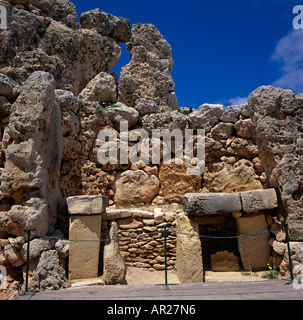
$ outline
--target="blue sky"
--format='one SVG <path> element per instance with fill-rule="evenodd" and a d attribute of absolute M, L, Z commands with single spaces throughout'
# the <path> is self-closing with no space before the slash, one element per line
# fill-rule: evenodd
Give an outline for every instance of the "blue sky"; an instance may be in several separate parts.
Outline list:
<path fill-rule="evenodd" d="M 295 30 L 293 26 L 293 20 L 296 15 L 292 13 L 294 6 L 300 4 L 297 0 L 189 0 L 185 1 L 159 0 L 148 1 L 128 0 L 103 1 L 89 0 L 73 0 L 79 15 L 83 12 L 97 8 L 114 15 L 129 18 L 131 24 L 139 23 L 151 23 L 155 25 L 172 47 L 175 64 L 173 71 L 179 107 L 198 107 L 204 103 L 229 103 L 238 104 L 244 101 L 247 96 L 258 87 L 262 85 L 274 85 L 291 89 L 297 92 L 303 92 L 303 29 Z M 122 66 L 129 62 L 130 56 L 122 43 L 123 51 L 122 57 L 113 71 L 118 72 Z"/>

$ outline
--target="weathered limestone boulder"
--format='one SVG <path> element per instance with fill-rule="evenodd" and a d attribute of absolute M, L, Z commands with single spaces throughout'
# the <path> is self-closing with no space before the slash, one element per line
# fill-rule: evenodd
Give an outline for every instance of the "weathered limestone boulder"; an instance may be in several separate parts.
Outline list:
<path fill-rule="evenodd" d="M 6 147 L 6 160 L 4 170 L 1 177 L 0 200 L 4 203 L 16 203 L 7 214 L 5 222 L 11 234 L 20 235 L 24 233 L 28 227 L 40 233 L 46 234 L 48 230 L 48 224 L 55 225 L 57 217 L 57 206 L 61 197 L 58 185 L 60 163 L 62 154 L 63 142 L 60 110 L 56 102 L 55 93 L 55 80 L 51 74 L 43 72 L 34 72 L 24 84 L 17 101 L 13 104 L 8 126 L 5 131 L 3 142 Z"/>
<path fill-rule="evenodd" d="M 38 264 L 33 272 L 33 276 L 32 280 L 35 288 L 39 288 L 42 290 L 58 290 L 62 288 L 67 288 L 67 283 L 66 274 L 64 268 L 61 266 L 59 256 L 57 250 L 50 250 L 46 251 L 43 251 L 38 261 Z"/>
<path fill-rule="evenodd" d="M 258 156 L 259 152 L 257 145 L 256 145 L 254 140 L 250 139 L 246 139 L 238 137 L 237 138 L 233 138 L 228 147 L 227 150 L 229 154 L 236 155 L 242 157 L 242 158 L 251 159 L 257 156 Z"/>
<path fill-rule="evenodd" d="M 178 278 L 181 283 L 203 282 L 203 271 L 202 250 L 200 238 L 198 237 L 199 233 L 199 229 L 197 224 L 194 220 L 183 213 L 178 215 L 177 222 L 177 232 L 181 232 L 179 233 L 177 235 L 177 252 L 176 256 L 177 258 L 176 262 L 177 272 Z M 196 235 L 197 236 L 191 236 L 185 235 L 180 233 L 184 233 Z"/>
<path fill-rule="evenodd" d="M 112 222 L 110 230 L 107 236 L 107 239 L 114 239 L 105 241 L 103 261 L 104 266 L 103 273 L 103 279 L 107 285 L 126 284 L 126 269 L 125 265 L 124 260 L 119 251 L 119 244 L 117 239 L 118 237 L 118 226 L 116 222 Z"/>
<path fill-rule="evenodd" d="M 212 137 L 213 137 L 216 139 L 227 139 L 233 136 L 234 130 L 234 126 L 232 123 L 228 123 L 220 122 L 212 128 L 211 133 Z"/>
<path fill-rule="evenodd" d="M 237 133 L 238 136 L 243 138 L 254 139 L 255 137 L 254 127 L 251 119 L 243 119 L 245 120 L 240 120 L 235 123 L 234 128 L 236 129 Z"/>
<path fill-rule="evenodd" d="M 134 125 L 138 122 L 139 118 L 139 113 L 135 108 L 129 107 L 121 102 L 117 102 L 114 106 L 108 108 L 109 119 L 113 122 L 116 128 L 116 129 L 120 129 L 120 125 L 121 121 L 128 121 L 128 126 L 130 127 Z"/>
<path fill-rule="evenodd" d="M 142 121 L 143 129 L 147 131 L 150 135 L 152 132 L 152 130 L 157 129 L 166 129 L 170 130 L 170 132 L 174 130 L 175 129 L 179 129 L 183 131 L 184 131 L 184 129 L 188 128 L 188 123 L 185 115 L 182 114 L 176 111 L 171 111 L 173 112 L 158 113 L 145 115 L 146 116 L 142 117 Z"/>
<path fill-rule="evenodd" d="M 88 11 L 81 14 L 80 20 L 81 28 L 94 29 L 103 36 L 111 37 L 118 43 L 122 42 L 125 43 L 129 41 L 131 37 L 131 31 L 129 19 L 114 16 L 108 13 L 106 13 L 99 9 Z"/>
<path fill-rule="evenodd" d="M 22 205 L 16 205 L 12 206 L 8 212 L 1 212 L 0 217 L 0 230 L 7 232 L 14 235 L 26 235 L 27 229 L 31 229 L 33 233 L 40 235 L 46 235 L 49 229 L 49 212 L 47 202 L 45 199 L 37 198 L 33 197 L 28 200 L 23 202 Z"/>
<path fill-rule="evenodd" d="M 101 196 L 75 196 L 67 199 L 68 211 L 70 215 L 69 232 L 69 239 L 71 240 L 69 248 L 69 280 L 79 279 L 94 278 L 98 277 L 99 267 L 99 257 L 101 234 L 101 230 L 102 214 L 105 209 L 105 198 Z M 93 240 L 84 242 L 75 240 Z"/>
<path fill-rule="evenodd" d="M 77 98 L 82 99 L 86 101 L 93 101 L 102 102 L 102 101 L 106 102 L 111 100 L 115 101 L 117 100 L 117 96 L 116 83 L 114 77 L 104 72 L 101 72 L 92 79 L 88 84 L 81 92 Z"/>
<path fill-rule="evenodd" d="M 233 123 L 235 124 L 238 120 L 242 110 L 243 109 L 242 106 L 227 106 L 222 114 L 220 118 L 221 121 L 227 123 Z"/>
<path fill-rule="evenodd" d="M 31 260 L 40 256 L 43 251 L 46 251 L 51 249 L 51 245 L 49 240 L 41 239 L 43 238 L 39 238 L 30 241 L 29 260 Z M 22 247 L 20 252 L 22 257 L 23 261 L 26 261 L 27 259 L 27 243 L 25 243 Z"/>
<path fill-rule="evenodd" d="M 259 179 L 258 180 L 253 165 L 249 160 L 243 159 L 233 164 L 228 164 L 223 162 L 207 164 L 203 177 L 204 184 L 202 185 L 205 187 L 211 192 L 238 192 L 242 191 L 259 189 L 263 189 L 263 186 Z"/>
<path fill-rule="evenodd" d="M 269 261 L 271 251 L 271 247 L 269 243 L 270 233 L 259 234 L 254 236 L 249 236 L 245 237 L 245 235 L 249 235 L 262 232 L 268 231 L 268 227 L 265 216 L 262 212 L 258 214 L 253 214 L 242 216 L 236 219 L 238 235 L 243 236 L 238 238 L 238 247 L 244 269 L 250 271 L 266 270 L 266 266 Z"/>
<path fill-rule="evenodd" d="M 21 89 L 21 88 L 17 82 L 15 81 L 14 81 L 5 75 L 0 73 L 0 95 L 5 97 L 8 98 L 16 98 L 18 95 Z"/>
<path fill-rule="evenodd" d="M 301 267 L 302 269 L 303 259 L 303 243 L 301 242 L 290 242 L 290 250 L 293 270 L 295 270 L 295 268 Z M 289 273 L 289 260 L 288 249 L 286 245 L 282 263 L 280 265 L 280 271 L 283 276 Z"/>
<path fill-rule="evenodd" d="M 141 98 L 136 101 L 135 109 L 142 115 L 144 115 L 152 113 L 156 113 L 160 112 L 159 106 L 152 100 L 150 100 L 143 98 Z"/>
<path fill-rule="evenodd" d="M 135 171 L 129 170 L 117 175 L 116 180 L 114 186 L 115 195 L 114 196 L 114 202 L 117 204 L 129 203 L 144 202 L 151 202 L 156 195 L 158 194 L 159 190 L 159 179 L 154 175 L 149 175 L 142 170 Z"/>
<path fill-rule="evenodd" d="M 253 116 L 252 121 L 255 128 L 256 139 L 260 152 L 259 156 L 265 169 L 270 187 L 274 187 L 279 195 L 279 210 L 280 216 L 283 216 L 289 224 L 290 228 L 303 235 L 302 211 L 303 205 L 303 187 L 302 183 L 303 169 L 303 157 L 302 128 L 303 110 L 302 108 L 303 98 L 302 94 L 295 95 L 291 90 L 285 90 L 268 86 L 263 86 L 251 93 L 248 99 L 248 105 L 253 112 Z M 292 232 L 290 236 L 292 240 L 302 240 Z"/>
<path fill-rule="evenodd" d="M 211 267 L 212 271 L 239 271 L 239 259 L 231 252 L 226 251 L 222 251 L 211 255 Z"/>
<path fill-rule="evenodd" d="M 52 18 L 51 22 L 45 33 L 41 37 L 36 31 L 46 23 L 43 16 L 36 15 L 34 11 L 20 10 L 11 8 L 12 13 L 10 26 L 6 31 L 1 33 L 0 44 L 0 72 L 8 76 L 19 83 L 25 81 L 32 72 L 39 70 L 49 72 L 53 75 L 57 82 L 59 88 L 71 91 L 77 95 L 82 91 L 89 81 L 102 71 L 109 73 L 121 56 L 121 49 L 114 39 L 100 35 L 94 30 L 70 28 L 61 21 L 60 14 L 64 15 L 68 12 L 68 17 L 73 16 L 74 6 L 68 1 L 63 1 L 55 0 L 53 1 L 36 1 L 38 6 L 43 5 L 43 10 L 49 10 L 49 14 Z M 65 10 L 64 4 L 71 4 L 71 10 Z M 57 6 L 53 7 L 56 2 Z M 57 17 L 60 21 L 56 21 Z"/>
<path fill-rule="evenodd" d="M 13 267 L 18 267 L 23 265 L 24 263 L 24 261 L 21 256 L 19 250 L 18 251 L 15 247 L 11 248 L 11 244 L 4 246 L 4 256 L 8 262 L 12 264 Z"/>
<path fill-rule="evenodd" d="M 199 174 L 195 176 L 187 174 L 187 169 L 191 166 L 184 161 L 183 164 L 179 164 L 175 163 L 175 160 L 172 160 L 171 163 L 165 163 L 161 165 L 159 173 L 160 184 L 164 199 L 168 202 L 172 203 L 174 202 L 181 203 L 183 195 L 187 193 L 191 193 L 200 192 L 202 182 L 202 178 Z"/>
<path fill-rule="evenodd" d="M 223 105 L 203 104 L 203 105 L 199 107 L 200 108 L 196 110 L 188 116 L 188 121 L 190 125 L 190 128 L 195 129 L 205 129 L 206 133 L 210 131 L 212 127 L 218 123 L 224 111 L 224 107 Z"/>
<path fill-rule="evenodd" d="M 131 59 L 130 63 L 121 69 L 119 85 L 119 100 L 129 106 L 134 107 L 137 99 L 142 98 L 152 100 L 159 105 L 160 108 L 174 110 L 178 109 L 177 99 L 174 91 L 175 85 L 171 75 L 173 66 L 172 51 L 170 46 L 157 29 L 152 24 L 135 24 L 132 28 L 132 38 L 127 44 L 127 49 L 130 51 Z"/>

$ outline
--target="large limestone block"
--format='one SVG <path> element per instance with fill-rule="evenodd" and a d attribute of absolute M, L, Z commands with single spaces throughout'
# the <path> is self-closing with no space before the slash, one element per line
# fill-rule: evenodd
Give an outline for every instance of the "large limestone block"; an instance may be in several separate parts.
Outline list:
<path fill-rule="evenodd" d="M 246 159 L 242 159 L 233 164 L 228 164 L 223 162 L 217 163 L 212 163 L 207 165 L 203 177 L 203 186 L 207 188 L 211 192 L 237 192 L 249 190 L 259 189 L 263 189 L 262 183 L 256 177 L 255 171 L 253 165 L 253 163 Z"/>
<path fill-rule="evenodd" d="M 176 260 L 177 274 L 180 282 L 183 283 L 199 282 L 203 282 L 203 269 L 202 252 L 201 241 L 199 237 L 199 230 L 198 226 L 194 220 L 183 213 L 178 215 L 177 224 L 177 232 L 181 232 L 179 233 L 177 235 Z M 194 236 L 191 236 L 180 233 L 184 233 L 192 235 Z"/>
<path fill-rule="evenodd" d="M 277 194 L 276 193 L 275 189 L 267 189 L 263 190 L 255 190 L 243 192 L 240 193 L 241 198 L 242 202 L 242 208 L 244 212 L 257 212 L 262 210 L 273 209 L 277 208 L 278 204 Z"/>
<path fill-rule="evenodd" d="M 185 212 L 190 215 L 217 215 L 223 213 L 229 213 L 238 212 L 242 210 L 240 196 L 238 193 L 211 193 L 205 194 L 201 193 L 199 194 L 186 194 L 183 198 L 183 208 Z"/>
<path fill-rule="evenodd" d="M 128 126 L 130 127 L 134 125 L 138 122 L 139 118 L 139 112 L 135 109 L 131 107 L 129 107 L 124 104 L 120 102 L 119 102 L 114 105 L 114 106 L 107 109 L 108 111 L 109 119 L 114 123 L 116 128 L 119 129 L 121 121 L 126 121 L 128 122 Z"/>
<path fill-rule="evenodd" d="M 116 177 L 114 188 L 115 193 L 114 200 L 116 204 L 128 203 L 143 202 L 148 202 L 152 201 L 154 197 L 158 194 L 159 190 L 159 179 L 154 175 L 149 175 L 142 170 L 134 171 L 130 170 L 124 172 Z"/>
<path fill-rule="evenodd" d="M 92 215 L 82 216 L 72 215 L 70 217 L 69 240 L 92 240 L 95 242 L 81 242 L 71 241 L 69 249 L 69 280 L 79 279 L 94 278 L 98 277 L 99 263 L 99 257 L 101 233 L 101 224 L 102 220 L 101 215 Z"/>
<path fill-rule="evenodd" d="M 200 175 L 193 176 L 187 174 L 187 169 L 191 167 L 190 165 L 184 162 L 183 164 L 176 164 L 173 159 L 170 164 L 166 163 L 160 166 L 159 177 L 164 199 L 170 203 L 174 202 L 181 203 L 183 195 L 190 193 L 199 192 L 201 188 L 202 180 L 202 176 Z"/>
<path fill-rule="evenodd" d="M 206 133 L 210 131 L 212 127 L 214 127 L 219 121 L 224 111 L 224 107 L 223 105 L 215 104 L 203 104 L 203 105 L 199 107 L 199 108 L 189 115 L 188 119 L 190 126 L 190 128 L 195 129 L 205 129 Z"/>
<path fill-rule="evenodd" d="M 68 211 L 70 215 L 90 215 L 101 214 L 105 212 L 106 204 L 106 197 L 102 196 L 88 196 L 84 195 L 86 196 L 76 196 L 67 198 L 67 201 Z"/>
<path fill-rule="evenodd" d="M 81 92 L 78 97 L 81 99 L 88 101 L 106 102 L 111 100 L 116 101 L 117 97 L 117 93 L 116 84 L 115 80 L 113 76 L 104 72 L 101 72 L 91 80 L 88 84 Z"/>
<path fill-rule="evenodd" d="M 239 271 L 239 259 L 231 252 L 225 251 L 221 251 L 211 255 L 211 267 L 212 271 Z"/>
<path fill-rule="evenodd" d="M 267 224 L 265 215 L 262 213 L 259 213 L 255 214 L 251 214 L 242 216 L 236 219 L 237 224 L 237 228 L 238 234 L 246 235 L 261 232 L 268 230 L 268 226 Z"/>
<path fill-rule="evenodd" d="M 238 238 L 238 247 L 240 254 L 243 266 L 245 270 L 253 270 L 251 271 L 265 270 L 270 258 L 271 248 L 269 243 L 270 233 L 266 233 L 250 236 L 253 234 L 267 231 L 268 229 L 265 216 L 262 212 L 261 214 L 248 215 L 240 217 L 236 220 L 237 224 L 238 235 L 243 236 Z"/>
<path fill-rule="evenodd" d="M 120 253 L 119 248 L 119 243 L 117 239 L 118 237 L 118 226 L 116 222 L 113 222 L 111 226 L 110 230 L 107 236 L 107 239 L 112 239 L 105 242 L 104 251 L 104 257 L 103 262 L 104 266 L 103 271 L 103 279 L 107 285 L 126 284 L 126 278 L 125 280 L 126 273 L 126 269 L 124 259 Z"/>

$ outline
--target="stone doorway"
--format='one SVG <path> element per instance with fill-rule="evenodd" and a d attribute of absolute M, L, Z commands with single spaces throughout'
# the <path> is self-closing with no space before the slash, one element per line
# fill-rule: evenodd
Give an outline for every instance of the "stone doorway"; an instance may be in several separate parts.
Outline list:
<path fill-rule="evenodd" d="M 271 236 L 269 231 L 272 217 L 276 212 L 277 205 L 277 196 L 274 189 L 262 189 L 237 193 L 228 193 L 188 194 L 183 197 L 184 210 L 196 226 L 197 232 L 205 237 L 200 237 L 201 247 L 198 251 L 202 251 L 203 267 L 204 271 L 210 270 L 215 271 L 237 271 L 241 270 L 250 271 L 264 271 L 269 263 L 271 252 L 271 248 L 269 241 Z M 223 237 L 238 236 L 235 238 L 230 239 L 218 238 L 207 238 L 207 236 L 214 237 Z"/>
<path fill-rule="evenodd" d="M 215 238 L 207 238 L 210 237 L 228 237 L 237 235 L 237 226 L 236 219 L 230 215 L 218 215 L 214 216 L 196 217 L 195 220 L 199 228 L 199 234 L 205 236 L 200 238 L 201 240 L 203 264 L 203 271 L 237 271 L 242 268 L 240 253 L 238 247 L 237 239 Z M 233 257 L 235 258 L 225 263 L 225 267 L 219 263 L 215 263 L 218 261 L 218 253 L 224 252 L 228 251 L 230 253 L 229 257 L 235 256 Z M 226 258 L 226 252 L 224 257 Z"/>

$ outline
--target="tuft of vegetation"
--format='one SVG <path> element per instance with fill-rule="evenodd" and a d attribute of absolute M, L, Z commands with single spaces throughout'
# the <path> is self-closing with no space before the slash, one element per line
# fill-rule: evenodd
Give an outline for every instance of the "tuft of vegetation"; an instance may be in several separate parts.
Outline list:
<path fill-rule="evenodd" d="M 44 18 L 43 26 L 38 28 L 37 31 L 38 35 L 42 37 L 46 32 L 51 23 L 51 20 L 49 19 Z"/>
<path fill-rule="evenodd" d="M 85 106 L 83 101 L 82 100 L 78 100 L 78 109 L 77 111 L 78 115 L 82 115 L 83 114 L 85 110 Z"/>
<path fill-rule="evenodd" d="M 115 103 L 114 99 L 111 97 L 109 100 L 105 101 L 101 101 L 99 102 L 99 106 L 97 107 L 96 112 L 102 112 L 107 110 L 107 108 L 112 107 L 110 108 L 117 107 L 118 107 Z"/>
<path fill-rule="evenodd" d="M 267 273 L 263 275 L 262 274 L 262 278 L 271 279 L 277 279 L 279 277 L 280 273 L 279 269 L 274 265 L 272 261 L 272 257 L 270 257 L 269 263 L 267 265 L 267 269 L 271 271 Z"/>
<path fill-rule="evenodd" d="M 188 115 L 192 113 L 193 112 L 193 108 L 191 107 L 187 110 L 178 109 L 178 112 L 184 115 Z"/>

